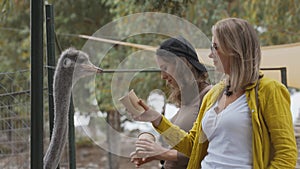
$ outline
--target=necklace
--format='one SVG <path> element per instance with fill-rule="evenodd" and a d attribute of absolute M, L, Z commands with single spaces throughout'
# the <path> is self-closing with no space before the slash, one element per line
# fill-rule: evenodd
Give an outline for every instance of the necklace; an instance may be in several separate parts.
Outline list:
<path fill-rule="evenodd" d="M 230 87 L 230 83 L 228 86 L 227 84 L 225 90 L 224 94 L 228 97 L 232 95 L 234 93 L 231 91 L 229 91 Z"/>

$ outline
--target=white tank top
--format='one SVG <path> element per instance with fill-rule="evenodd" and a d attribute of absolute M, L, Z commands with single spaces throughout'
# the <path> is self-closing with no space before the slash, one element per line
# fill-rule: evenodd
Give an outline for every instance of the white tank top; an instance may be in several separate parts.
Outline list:
<path fill-rule="evenodd" d="M 209 142 L 208 153 L 201 163 L 202 169 L 252 169 L 252 126 L 250 112 L 249 108 L 247 103 L 245 94 L 244 94 L 230 104 L 223 110 L 217 114 L 215 111 L 216 103 L 207 111 L 202 120 L 202 127 L 205 134 Z"/>

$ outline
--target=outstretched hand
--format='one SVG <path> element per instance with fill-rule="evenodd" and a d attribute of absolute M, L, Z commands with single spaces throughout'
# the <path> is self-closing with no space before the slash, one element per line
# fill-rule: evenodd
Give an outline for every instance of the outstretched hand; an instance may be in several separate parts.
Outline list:
<path fill-rule="evenodd" d="M 161 114 L 152 109 L 140 99 L 139 98 L 138 104 L 142 106 L 143 107 L 145 111 L 140 115 L 138 116 L 134 116 L 131 112 L 127 112 L 132 116 L 133 119 L 137 121 L 152 122 L 156 120 L 161 117 Z"/>
<path fill-rule="evenodd" d="M 169 149 L 162 147 L 159 143 L 150 141 L 146 139 L 140 139 L 136 141 L 135 146 L 140 148 L 142 149 L 137 152 L 137 156 L 140 157 L 146 158 L 149 157 L 153 157 L 159 160 L 163 159 L 160 157 L 163 156 Z"/>
<path fill-rule="evenodd" d="M 150 157 L 146 158 L 138 157 L 136 152 L 135 151 L 130 154 L 131 160 L 131 162 L 135 164 L 135 168 L 136 166 L 137 168 L 146 163 L 150 162 L 157 159 L 153 158 L 155 157 Z"/>
<path fill-rule="evenodd" d="M 155 142 L 150 141 L 146 139 L 141 139 L 137 141 L 136 142 L 135 146 L 140 148 L 142 149 L 131 153 L 130 155 L 131 159 L 131 162 L 134 163 L 137 168 L 142 165 L 151 161 L 156 160 L 160 160 L 164 159 L 163 157 L 167 151 L 169 151 L 170 150 L 163 147 L 159 144 Z"/>

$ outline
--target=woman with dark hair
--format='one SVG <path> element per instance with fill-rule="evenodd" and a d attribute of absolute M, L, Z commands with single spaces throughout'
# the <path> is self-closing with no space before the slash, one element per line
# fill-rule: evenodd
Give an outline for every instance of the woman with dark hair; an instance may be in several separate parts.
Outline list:
<path fill-rule="evenodd" d="M 170 89 L 169 101 L 176 104 L 176 106 L 180 108 L 178 112 L 172 117 L 171 121 L 173 124 L 178 126 L 183 130 L 187 132 L 191 129 L 193 124 L 197 117 L 202 100 L 205 95 L 211 87 L 208 81 L 208 74 L 206 69 L 199 61 L 196 52 L 190 43 L 182 37 L 168 39 L 162 43 L 156 53 L 156 60 L 161 70 L 161 78 L 165 80 Z M 173 149 L 165 148 L 157 143 L 152 143 L 151 145 L 152 149 L 150 150 L 153 156 L 144 159 L 132 158 L 132 161 L 138 166 L 153 160 L 165 160 L 164 167 L 166 169 L 185 169 L 187 166 L 189 158 L 185 155 Z M 136 153 L 132 153 L 133 156 Z"/>

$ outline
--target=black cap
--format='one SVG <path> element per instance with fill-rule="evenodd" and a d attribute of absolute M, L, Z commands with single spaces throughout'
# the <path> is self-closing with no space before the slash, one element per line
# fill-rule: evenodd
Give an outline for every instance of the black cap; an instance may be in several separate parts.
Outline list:
<path fill-rule="evenodd" d="M 157 50 L 156 53 L 158 56 L 169 55 L 171 53 L 179 57 L 184 57 L 197 69 L 202 72 L 207 72 L 207 71 L 204 65 L 199 62 L 198 57 L 195 50 L 192 46 L 187 40 L 180 36 L 179 37 L 173 38 L 168 39 L 163 42 Z"/>

